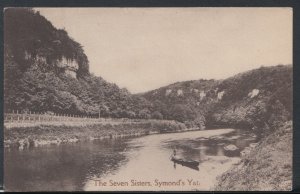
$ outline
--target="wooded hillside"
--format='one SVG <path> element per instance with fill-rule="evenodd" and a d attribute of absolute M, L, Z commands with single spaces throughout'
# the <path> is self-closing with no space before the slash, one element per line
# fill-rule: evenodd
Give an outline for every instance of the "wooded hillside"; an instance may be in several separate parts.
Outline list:
<path fill-rule="evenodd" d="M 246 72 L 238 74 L 232 77 L 222 80 L 200 80 L 181 82 L 177 83 L 148 92 L 139 95 L 144 97 L 148 100 L 152 102 L 154 107 L 161 113 L 163 118 L 170 119 L 175 119 L 187 123 L 194 123 L 208 127 L 229 127 L 260 128 L 270 128 L 274 127 L 278 124 L 292 119 L 292 65 L 276 65 L 278 66 L 263 67 Z"/>
<path fill-rule="evenodd" d="M 4 88 L 4 99 L 5 111 L 16 110 L 42 112 L 51 112 L 69 114 L 80 114 L 97 116 L 100 110 L 101 115 L 105 117 L 114 117 L 147 118 L 143 109 L 148 107 L 149 103 L 141 97 L 132 96 L 126 89 L 120 89 L 117 85 L 107 82 L 101 78 L 89 73 L 89 63 L 87 58 L 81 45 L 70 37 L 66 31 L 62 29 L 57 29 L 44 17 L 32 9 L 28 8 L 7 8 L 4 13 L 4 27 L 5 31 L 4 35 L 4 79 L 5 83 Z M 69 76 L 66 72 L 74 73 L 76 77 Z"/>
<path fill-rule="evenodd" d="M 159 119 L 173 119 L 185 123 L 188 128 L 197 126 L 201 128 L 220 127 L 241 127 L 258 129 L 262 128 L 271 130 L 278 124 L 292 119 L 292 65 L 280 65 L 269 67 L 264 67 L 239 74 L 224 80 L 195 80 L 175 83 L 146 93 L 133 95 L 125 89 L 121 89 L 116 85 L 90 73 L 88 59 L 81 45 L 70 37 L 64 29 L 57 29 L 44 17 L 32 9 L 28 8 L 7 8 L 4 13 L 4 71 L 4 99 L 5 111 L 14 110 L 45 112 L 49 111 L 61 114 L 69 114 L 98 116 L 100 111 L 101 117 Z"/>

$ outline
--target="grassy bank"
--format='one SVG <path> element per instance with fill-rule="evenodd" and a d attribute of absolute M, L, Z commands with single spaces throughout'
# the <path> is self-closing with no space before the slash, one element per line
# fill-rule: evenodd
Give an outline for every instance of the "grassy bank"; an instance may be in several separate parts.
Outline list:
<path fill-rule="evenodd" d="M 259 191 L 266 190 L 292 190 L 292 122 L 286 122 L 285 124 L 273 133 L 261 140 L 260 144 L 256 147 L 251 149 L 249 153 L 245 154 L 240 162 L 222 175 L 218 177 L 217 183 L 214 189 L 224 191 L 231 190 L 244 191 L 255 190 Z"/>
<path fill-rule="evenodd" d="M 76 125 L 42 125 L 27 127 L 20 127 L 4 128 L 4 139 L 5 147 L 18 147 L 19 149 L 23 149 L 28 147 L 52 144 L 68 143 L 72 143 L 80 141 L 99 139 L 110 138 L 116 138 L 132 136 L 137 136 L 150 134 L 155 133 L 177 132 L 181 131 L 188 130 L 184 124 L 174 121 L 154 121 L 149 121 L 130 123 L 122 122 L 124 123 L 114 123 L 112 124 L 104 123 Z"/>

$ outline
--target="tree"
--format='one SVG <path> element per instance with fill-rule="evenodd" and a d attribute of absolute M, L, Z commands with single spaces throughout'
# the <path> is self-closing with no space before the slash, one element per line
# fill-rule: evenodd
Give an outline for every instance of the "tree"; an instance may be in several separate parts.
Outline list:
<path fill-rule="evenodd" d="M 172 109 L 171 111 L 172 113 L 171 112 L 172 118 L 173 118 L 178 121 L 183 122 L 187 120 L 194 120 L 196 117 L 196 113 L 187 105 L 180 104 L 176 104 Z"/>
<path fill-rule="evenodd" d="M 159 120 L 163 119 L 163 115 L 158 111 L 154 111 L 152 114 L 152 118 L 155 119 L 159 119 Z"/>
<path fill-rule="evenodd" d="M 139 118 L 144 119 L 150 119 L 151 117 L 150 111 L 146 108 L 145 108 L 141 110 L 140 110 L 138 114 Z"/>

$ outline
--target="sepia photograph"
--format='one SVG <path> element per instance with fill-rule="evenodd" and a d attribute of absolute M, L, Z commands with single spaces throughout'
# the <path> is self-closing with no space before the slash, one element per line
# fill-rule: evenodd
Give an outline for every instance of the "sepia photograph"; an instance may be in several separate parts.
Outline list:
<path fill-rule="evenodd" d="M 4 191 L 195 191 L 292 191 L 293 173 L 293 9 L 287 7 L 7 7 L 3 10 L 4 80 L 3 92 L 4 146 L 3 166 Z"/>

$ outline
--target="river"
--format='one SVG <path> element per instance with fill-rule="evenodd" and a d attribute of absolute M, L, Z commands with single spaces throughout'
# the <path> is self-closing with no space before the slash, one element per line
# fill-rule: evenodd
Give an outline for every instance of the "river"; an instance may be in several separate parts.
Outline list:
<path fill-rule="evenodd" d="M 182 191 L 199 190 L 212 190 L 217 176 L 228 170 L 231 166 L 238 163 L 240 159 L 240 152 L 251 143 L 258 141 L 255 135 L 243 130 L 229 129 L 214 129 L 216 130 L 194 131 L 179 133 L 157 134 L 133 138 L 105 140 L 97 140 L 70 144 L 52 145 L 21 150 L 6 148 L 4 155 L 4 185 L 6 190 L 11 191 L 83 191 L 136 190 L 140 191 L 145 190 L 178 190 Z M 170 156 L 175 148 L 178 156 L 185 159 L 196 160 L 200 162 L 199 169 L 195 169 L 177 164 L 170 161 Z M 234 145 L 239 149 L 232 151 L 226 150 L 224 147 L 231 144 Z"/>

